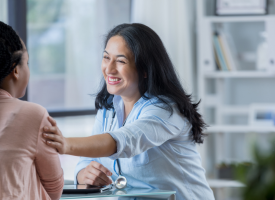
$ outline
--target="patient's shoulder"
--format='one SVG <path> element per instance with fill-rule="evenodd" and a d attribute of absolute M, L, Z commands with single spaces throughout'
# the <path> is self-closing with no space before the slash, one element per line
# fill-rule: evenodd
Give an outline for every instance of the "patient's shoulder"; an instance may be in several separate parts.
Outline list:
<path fill-rule="evenodd" d="M 43 117 L 47 112 L 47 110 L 42 106 L 38 104 L 30 102 L 24 101 L 19 100 L 21 105 L 22 105 L 21 108 L 21 112 L 22 112 L 26 115 L 38 118 L 40 121 L 42 117 L 43 119 Z"/>

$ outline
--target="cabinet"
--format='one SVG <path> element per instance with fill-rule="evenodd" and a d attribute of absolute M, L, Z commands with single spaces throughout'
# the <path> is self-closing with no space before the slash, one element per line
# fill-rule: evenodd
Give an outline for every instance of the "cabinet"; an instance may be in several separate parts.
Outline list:
<path fill-rule="evenodd" d="M 269 15 L 253 16 L 215 16 L 214 12 L 215 4 L 215 0 L 197 0 L 197 64 L 198 96 L 202 101 L 200 105 L 200 111 L 209 126 L 206 132 L 209 134 L 205 142 L 199 149 L 202 156 L 202 162 L 209 178 L 217 178 L 217 166 L 222 163 L 254 162 L 251 153 L 251 144 L 256 140 L 261 146 L 265 146 L 275 133 L 275 126 L 262 126 L 249 123 L 249 117 L 251 117 L 251 106 L 257 104 L 267 106 L 275 103 L 275 23 L 274 2 L 270 1 L 269 10 Z M 230 49 L 234 57 L 236 64 L 236 69 L 231 71 L 222 71 L 217 69 L 214 52 L 213 41 L 213 34 L 218 31 L 222 31 L 230 38 L 235 48 Z M 265 55 L 266 63 L 266 69 L 260 70 L 257 67 L 257 52 L 260 44 L 265 41 L 268 45 Z"/>

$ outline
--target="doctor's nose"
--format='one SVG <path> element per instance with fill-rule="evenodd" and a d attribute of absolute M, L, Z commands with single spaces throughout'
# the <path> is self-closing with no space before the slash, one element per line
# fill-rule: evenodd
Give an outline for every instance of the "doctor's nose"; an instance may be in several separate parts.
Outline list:
<path fill-rule="evenodd" d="M 116 67 L 115 62 L 109 62 L 106 66 L 105 72 L 107 73 L 105 74 L 116 74 L 117 72 L 117 71 Z"/>

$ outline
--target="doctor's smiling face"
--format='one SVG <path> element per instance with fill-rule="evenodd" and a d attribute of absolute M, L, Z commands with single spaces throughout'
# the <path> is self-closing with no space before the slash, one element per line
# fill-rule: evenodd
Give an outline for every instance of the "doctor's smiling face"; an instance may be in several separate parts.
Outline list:
<path fill-rule="evenodd" d="M 111 94 L 119 95 L 125 98 L 135 98 L 136 96 L 140 96 L 138 86 L 138 73 L 136 68 L 134 55 L 128 47 L 126 42 L 122 37 L 117 35 L 110 38 L 106 46 L 105 50 L 103 54 L 102 67 L 101 65 L 102 70 L 106 83 L 108 92 Z"/>

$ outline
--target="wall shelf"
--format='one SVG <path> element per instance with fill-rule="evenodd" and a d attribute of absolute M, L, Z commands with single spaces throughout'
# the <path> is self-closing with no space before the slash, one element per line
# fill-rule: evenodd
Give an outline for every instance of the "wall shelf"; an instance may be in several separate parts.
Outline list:
<path fill-rule="evenodd" d="M 244 187 L 246 186 L 242 183 L 238 181 L 230 180 L 214 179 L 210 179 L 206 180 L 208 181 L 210 187 L 213 188 L 218 188 L 233 187 Z"/>
<path fill-rule="evenodd" d="M 266 72 L 258 71 L 230 71 L 226 72 L 220 71 L 214 71 L 212 72 L 204 72 L 205 79 L 206 78 L 275 78 L 275 72 L 270 72 L 264 71 Z"/>
<path fill-rule="evenodd" d="M 275 15 L 262 15 L 260 16 L 213 16 L 205 17 L 204 20 L 209 22 L 216 23 L 233 22 L 259 22 L 269 20 L 275 20 Z"/>
<path fill-rule="evenodd" d="M 250 107 L 248 106 L 241 106 L 243 105 L 237 106 L 231 105 L 227 105 L 222 107 L 221 112 L 226 114 L 229 115 L 248 115 L 250 111 Z M 215 96 L 208 96 L 210 95 L 206 96 L 204 102 L 205 100 L 205 107 L 211 108 L 216 107 L 218 103 L 216 99 L 215 101 Z"/>
<path fill-rule="evenodd" d="M 275 133 L 275 126 L 269 126 L 271 127 L 263 126 L 258 126 L 240 125 L 215 125 L 211 126 L 211 125 L 207 128 L 206 133 L 218 133 L 222 132 L 239 133 Z"/>

